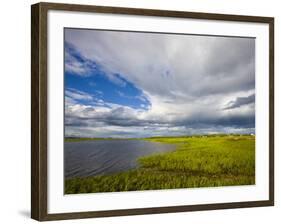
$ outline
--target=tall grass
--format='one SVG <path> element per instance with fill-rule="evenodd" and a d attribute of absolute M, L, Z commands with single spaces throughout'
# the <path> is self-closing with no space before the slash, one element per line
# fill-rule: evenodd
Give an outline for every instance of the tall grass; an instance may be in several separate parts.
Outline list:
<path fill-rule="evenodd" d="M 70 179 L 65 181 L 65 193 L 69 194 L 74 193 L 105 192 L 145 190 L 181 188 L 204 187 L 242 185 L 249 185 L 255 183 L 255 137 L 247 135 L 238 136 L 238 135 L 208 136 L 184 137 L 171 137 L 149 138 L 145 140 L 149 141 L 176 144 L 177 148 L 175 151 L 147 156 L 139 158 L 140 168 L 134 170 L 111 175 L 100 176 L 85 178 L 78 178 Z"/>

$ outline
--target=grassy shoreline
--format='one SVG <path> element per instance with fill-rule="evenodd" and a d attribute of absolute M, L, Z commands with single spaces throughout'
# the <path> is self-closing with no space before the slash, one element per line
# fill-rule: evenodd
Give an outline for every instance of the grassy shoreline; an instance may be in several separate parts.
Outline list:
<path fill-rule="evenodd" d="M 250 185 L 255 184 L 255 136 L 247 135 L 213 135 L 205 136 L 158 137 L 146 138 L 142 140 L 171 144 L 176 144 L 176 150 L 169 152 L 142 157 L 138 159 L 140 166 L 139 168 L 132 170 L 110 175 L 97 176 L 85 178 L 76 178 L 65 180 L 65 194 L 102 192 L 131 191 L 142 190 L 167 189 L 202 187 L 227 186 L 240 185 Z M 101 140 L 99 139 L 90 139 L 93 140 Z"/>
<path fill-rule="evenodd" d="M 211 134 L 209 135 L 192 135 L 174 136 L 156 136 L 140 138 L 121 138 L 103 137 L 65 137 L 64 140 L 66 142 L 71 142 L 88 141 L 107 140 L 144 140 L 151 141 L 156 140 L 159 142 L 164 139 L 170 139 L 195 138 L 214 137 L 231 137 L 251 136 L 253 135 L 246 134 L 240 135 L 242 134 Z M 161 141 L 164 143 L 165 143 L 165 141 Z"/>

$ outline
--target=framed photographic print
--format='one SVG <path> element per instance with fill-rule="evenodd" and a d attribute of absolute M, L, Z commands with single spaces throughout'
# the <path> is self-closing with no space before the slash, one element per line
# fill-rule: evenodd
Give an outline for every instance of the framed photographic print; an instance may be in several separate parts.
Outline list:
<path fill-rule="evenodd" d="M 32 218 L 42 221 L 51 220 L 177 212 L 231 208 L 270 206 L 274 205 L 274 18 L 264 17 L 126 8 L 48 3 L 39 3 L 32 6 L 32 149 Z"/>

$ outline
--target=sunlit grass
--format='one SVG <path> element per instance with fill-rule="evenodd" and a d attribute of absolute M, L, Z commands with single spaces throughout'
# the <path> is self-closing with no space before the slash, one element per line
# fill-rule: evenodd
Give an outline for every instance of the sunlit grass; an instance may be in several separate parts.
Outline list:
<path fill-rule="evenodd" d="M 176 144 L 177 146 L 176 150 L 170 152 L 152 155 L 139 158 L 140 168 L 116 174 L 84 178 L 74 178 L 65 181 L 65 193 L 69 194 L 74 193 L 107 192 L 164 189 L 181 188 L 204 187 L 241 185 L 248 185 L 255 184 L 255 137 L 248 135 L 219 135 L 217 136 L 169 137 L 149 138 L 145 140 L 149 141 Z"/>

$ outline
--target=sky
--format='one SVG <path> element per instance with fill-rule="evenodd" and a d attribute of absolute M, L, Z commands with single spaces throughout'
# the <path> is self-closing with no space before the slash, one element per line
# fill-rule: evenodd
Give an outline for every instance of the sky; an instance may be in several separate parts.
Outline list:
<path fill-rule="evenodd" d="M 65 83 L 65 135 L 75 137 L 107 137 L 118 138 L 191 135 L 197 134 L 234 133 L 255 133 L 255 39 L 251 38 L 191 35 L 112 31 L 65 28 L 65 35 L 64 39 L 65 53 L 64 77 Z"/>

